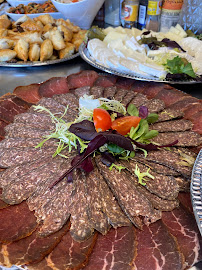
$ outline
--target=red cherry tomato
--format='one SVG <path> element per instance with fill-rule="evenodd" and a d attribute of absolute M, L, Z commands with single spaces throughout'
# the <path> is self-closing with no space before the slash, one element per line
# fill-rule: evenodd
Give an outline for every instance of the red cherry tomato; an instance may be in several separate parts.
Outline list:
<path fill-rule="evenodd" d="M 101 131 L 105 131 L 111 128 L 111 123 L 112 123 L 110 115 L 106 110 L 99 108 L 97 108 L 93 110 L 93 119 L 96 131 L 98 132 Z"/>
<path fill-rule="evenodd" d="M 117 131 L 118 132 L 123 135 L 125 135 L 130 131 L 131 127 L 137 127 L 141 119 L 140 117 L 134 116 L 124 116 L 126 117 L 121 117 L 113 121 L 111 127 L 112 129 Z"/>

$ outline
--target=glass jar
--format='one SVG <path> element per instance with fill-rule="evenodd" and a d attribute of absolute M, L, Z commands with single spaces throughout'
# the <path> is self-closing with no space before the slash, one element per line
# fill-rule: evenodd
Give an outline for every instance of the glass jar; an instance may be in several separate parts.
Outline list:
<path fill-rule="evenodd" d="M 122 2 L 122 18 L 121 23 L 122 21 L 122 26 L 128 28 L 137 27 L 137 20 L 138 14 L 139 0 L 126 0 Z"/>

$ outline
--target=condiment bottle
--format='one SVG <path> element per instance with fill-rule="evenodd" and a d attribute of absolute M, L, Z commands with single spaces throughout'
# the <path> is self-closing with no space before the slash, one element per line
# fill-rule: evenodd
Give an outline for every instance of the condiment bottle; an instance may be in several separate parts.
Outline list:
<path fill-rule="evenodd" d="M 148 0 L 140 0 L 139 3 L 138 19 L 138 23 L 137 25 L 138 29 L 142 30 L 143 29 L 146 27 L 146 20 L 147 12 L 148 4 Z"/>
<path fill-rule="evenodd" d="M 171 26 L 176 26 L 179 20 L 179 18 L 181 10 L 183 4 L 183 0 L 177 0 L 179 1 L 173 0 L 165 0 L 163 1 L 161 17 L 160 30 L 162 32 L 168 32 Z"/>
<path fill-rule="evenodd" d="M 120 19 L 120 14 L 119 7 L 120 9 L 119 2 L 116 0 L 105 0 L 105 23 L 115 26 L 119 26 L 121 24 Z"/>
<path fill-rule="evenodd" d="M 125 1 L 121 2 L 121 9 L 122 7 L 121 15 L 122 19 L 121 20 L 122 26 L 128 28 L 137 27 L 137 20 L 138 12 L 139 0 L 123 0 Z"/>
<path fill-rule="evenodd" d="M 160 28 L 160 18 L 161 14 L 162 0 L 149 0 L 148 3 L 147 15 L 146 22 L 146 29 L 148 30 L 152 30 L 158 32 Z"/>

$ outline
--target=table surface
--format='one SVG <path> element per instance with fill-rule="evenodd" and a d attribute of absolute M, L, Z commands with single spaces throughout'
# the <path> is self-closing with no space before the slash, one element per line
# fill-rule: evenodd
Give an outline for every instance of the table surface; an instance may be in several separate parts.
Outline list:
<path fill-rule="evenodd" d="M 83 60 L 78 56 L 78 57 L 68 61 L 52 65 L 41 66 L 29 67 L 0 67 L 0 96 L 6 93 L 11 92 L 18 86 L 27 85 L 34 83 L 40 83 L 52 77 L 64 77 L 69 75 L 73 73 L 76 73 L 82 70 L 92 69 L 98 72 L 103 73 L 103 72 L 91 66 Z M 202 99 L 202 83 L 198 84 L 186 84 L 188 85 L 181 84 L 171 85 L 176 88 L 185 92 L 195 97 Z"/>

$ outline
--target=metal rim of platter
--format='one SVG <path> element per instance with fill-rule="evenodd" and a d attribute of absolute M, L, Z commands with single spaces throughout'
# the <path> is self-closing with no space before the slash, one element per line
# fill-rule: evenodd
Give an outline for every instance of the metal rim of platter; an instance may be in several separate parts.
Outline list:
<path fill-rule="evenodd" d="M 195 217 L 199 230 L 202 236 L 202 149 L 201 149 L 196 159 L 192 172 L 190 189 L 192 204 Z"/>
<path fill-rule="evenodd" d="M 89 64 L 96 68 L 104 71 L 111 74 L 123 77 L 137 80 L 153 82 L 157 82 L 173 84 L 192 84 L 201 83 L 201 81 L 191 80 L 163 80 L 153 76 L 145 78 L 139 74 L 135 73 L 128 73 L 120 72 L 115 69 L 108 68 L 96 62 L 96 60 L 92 57 L 91 57 L 86 45 L 86 43 L 82 43 L 79 48 L 79 51 L 81 58 Z"/>
<path fill-rule="evenodd" d="M 79 56 L 79 52 L 75 54 L 65 58 L 53 60 L 41 61 L 29 61 L 25 62 L 23 61 L 19 61 L 15 63 L 1 62 L 0 60 L 0 66 L 9 67 L 26 67 L 39 66 L 50 65 L 59 63 L 74 59 L 75 58 Z"/>

